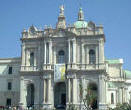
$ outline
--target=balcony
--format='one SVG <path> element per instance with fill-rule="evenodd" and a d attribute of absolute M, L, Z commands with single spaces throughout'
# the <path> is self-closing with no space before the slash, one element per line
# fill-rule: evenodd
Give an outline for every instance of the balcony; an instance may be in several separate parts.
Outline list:
<path fill-rule="evenodd" d="M 104 64 L 68 64 L 67 66 L 67 70 L 75 70 L 73 69 L 80 70 L 95 70 L 106 69 L 106 65 Z"/>
<path fill-rule="evenodd" d="M 21 66 L 21 71 L 39 71 L 38 67 L 36 66 Z"/>
<path fill-rule="evenodd" d="M 43 64 L 43 70 L 53 70 L 54 68 L 54 64 Z"/>
<path fill-rule="evenodd" d="M 104 64 L 65 64 L 66 71 L 67 70 L 102 70 L 106 69 L 106 65 Z M 36 72 L 41 70 L 39 69 L 41 68 L 39 68 L 36 66 L 21 66 L 21 71 L 23 72 L 27 72 L 25 71 L 29 72 L 36 71 Z M 53 72 L 54 68 L 54 65 L 56 64 L 43 64 L 43 68 L 41 69 L 45 70 L 52 70 Z"/>
<path fill-rule="evenodd" d="M 65 64 L 66 68 L 66 70 L 102 70 L 106 69 L 106 64 L 102 63 L 104 64 Z M 54 64 L 44 64 L 43 66 L 43 70 L 53 70 L 54 68 Z"/>

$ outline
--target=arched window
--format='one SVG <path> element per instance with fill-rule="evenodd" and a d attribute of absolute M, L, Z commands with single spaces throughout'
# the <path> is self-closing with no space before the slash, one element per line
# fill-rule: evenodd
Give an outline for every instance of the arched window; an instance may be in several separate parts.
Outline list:
<path fill-rule="evenodd" d="M 65 63 L 65 52 L 62 50 L 61 49 L 58 53 L 58 63 Z"/>
<path fill-rule="evenodd" d="M 31 52 L 30 55 L 30 66 L 34 66 L 34 52 Z"/>
<path fill-rule="evenodd" d="M 89 52 L 89 64 L 95 64 L 96 62 L 96 58 L 95 51 L 91 49 Z"/>
<path fill-rule="evenodd" d="M 111 93 L 111 104 L 114 104 L 114 95 L 115 94 Z"/>

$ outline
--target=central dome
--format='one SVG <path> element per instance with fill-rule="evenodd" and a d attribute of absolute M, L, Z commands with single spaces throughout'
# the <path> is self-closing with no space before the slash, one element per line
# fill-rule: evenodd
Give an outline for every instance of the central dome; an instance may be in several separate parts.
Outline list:
<path fill-rule="evenodd" d="M 78 22 L 77 20 L 74 24 L 75 28 L 87 28 L 88 23 L 85 21 L 84 20 L 84 14 L 82 8 L 80 8 L 78 14 Z"/>
<path fill-rule="evenodd" d="M 88 22 L 84 21 L 76 21 L 74 24 L 75 27 L 78 28 L 87 28 L 88 24 Z"/>

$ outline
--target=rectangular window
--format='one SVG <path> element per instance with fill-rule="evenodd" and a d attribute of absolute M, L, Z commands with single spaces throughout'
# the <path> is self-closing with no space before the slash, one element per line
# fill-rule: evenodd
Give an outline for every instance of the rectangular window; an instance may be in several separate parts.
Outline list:
<path fill-rule="evenodd" d="M 11 90 L 12 88 L 12 83 L 10 82 L 8 82 L 8 90 Z"/>
<path fill-rule="evenodd" d="M 11 106 L 11 99 L 9 98 L 7 98 L 6 103 L 7 106 Z"/>
<path fill-rule="evenodd" d="M 12 74 L 12 67 L 9 67 L 8 74 Z"/>

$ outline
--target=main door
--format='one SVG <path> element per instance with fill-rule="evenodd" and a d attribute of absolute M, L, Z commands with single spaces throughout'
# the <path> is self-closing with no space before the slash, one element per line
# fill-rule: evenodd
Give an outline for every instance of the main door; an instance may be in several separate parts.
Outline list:
<path fill-rule="evenodd" d="M 58 82 L 60 83 L 56 83 L 54 87 L 54 106 L 57 108 L 64 109 L 66 105 L 66 86 L 65 82 Z"/>
<path fill-rule="evenodd" d="M 63 93 L 61 95 L 61 103 L 62 105 L 66 105 L 66 95 L 67 94 Z"/>
<path fill-rule="evenodd" d="M 27 104 L 28 108 L 29 106 L 33 106 L 34 104 L 34 84 L 29 84 L 27 87 Z"/>

